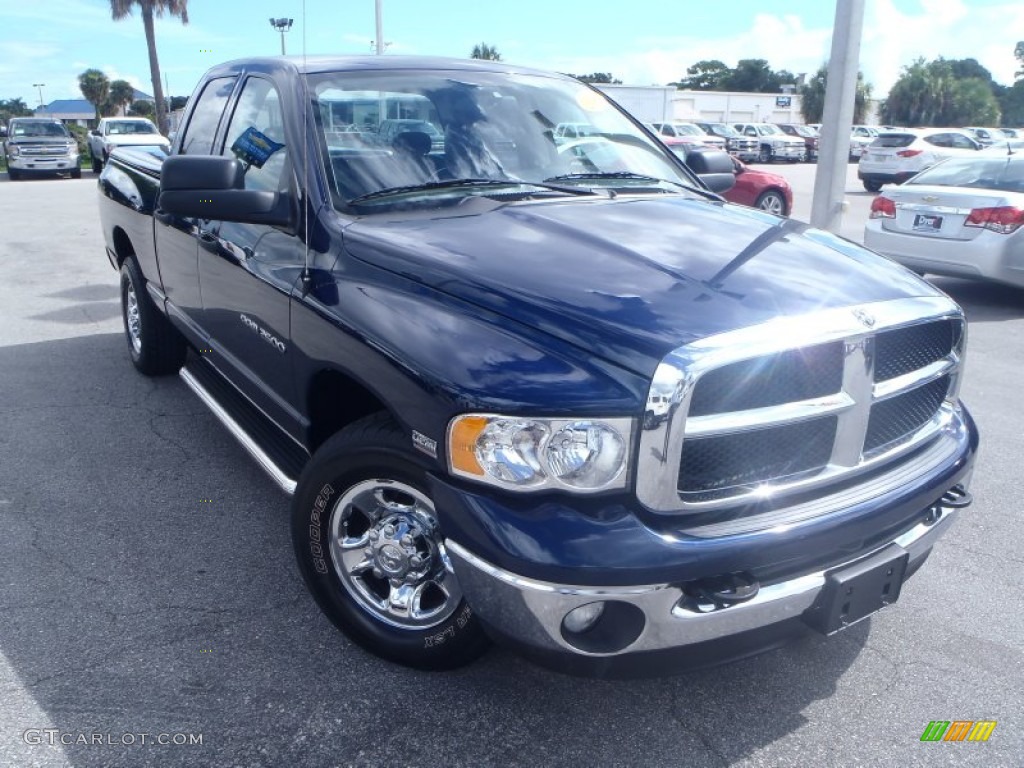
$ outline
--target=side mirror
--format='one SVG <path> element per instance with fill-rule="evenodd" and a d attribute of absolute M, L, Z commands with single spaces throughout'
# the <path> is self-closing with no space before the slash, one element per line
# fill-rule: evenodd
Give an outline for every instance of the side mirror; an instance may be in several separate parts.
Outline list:
<path fill-rule="evenodd" d="M 707 150 L 694 150 L 688 153 L 686 159 L 686 164 L 701 180 L 711 191 L 718 193 L 727 191 L 735 185 L 735 177 L 733 159 L 728 153 L 718 150 L 711 149 Z"/>
<path fill-rule="evenodd" d="M 272 191 L 244 189 L 245 167 L 234 157 L 201 155 L 189 156 L 169 156 L 162 165 L 158 207 L 167 213 L 202 219 L 285 226 L 291 223 L 290 205 L 286 196 Z"/>

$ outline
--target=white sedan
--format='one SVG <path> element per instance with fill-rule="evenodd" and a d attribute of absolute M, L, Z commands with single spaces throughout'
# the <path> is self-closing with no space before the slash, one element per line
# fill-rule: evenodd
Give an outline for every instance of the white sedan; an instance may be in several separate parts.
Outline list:
<path fill-rule="evenodd" d="M 951 158 L 917 175 L 903 185 L 888 189 L 874 199 L 864 235 L 864 245 L 918 272 L 992 280 L 1024 288 L 1024 155 L 984 152 L 968 158 Z"/>

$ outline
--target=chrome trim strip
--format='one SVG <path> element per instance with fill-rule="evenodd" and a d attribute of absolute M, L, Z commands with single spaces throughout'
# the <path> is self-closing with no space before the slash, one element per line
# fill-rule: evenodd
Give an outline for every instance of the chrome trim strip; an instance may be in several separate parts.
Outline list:
<path fill-rule="evenodd" d="M 653 584 L 633 586 L 584 586 L 559 584 L 527 578 L 500 568 L 484 560 L 450 539 L 444 543 L 464 594 L 471 607 L 487 622 L 513 638 L 539 648 L 595 657 L 620 655 L 690 645 L 760 628 L 798 616 L 813 605 L 825 584 L 828 572 L 863 559 L 893 544 L 906 549 L 913 564 L 947 531 L 957 517 L 956 510 L 942 509 L 936 521 L 930 524 L 920 523 L 891 541 L 844 563 L 777 583 L 762 586 L 757 596 L 750 601 L 712 612 L 697 612 L 681 607 L 683 592 L 677 585 Z M 561 622 L 568 611 L 596 600 L 613 600 L 629 603 L 643 611 L 646 621 L 643 631 L 633 643 L 616 653 L 595 653 L 582 650 L 567 643 L 561 632 Z"/>
<path fill-rule="evenodd" d="M 685 429 L 685 437 L 695 437 L 725 434 L 751 430 L 781 424 L 787 424 L 846 411 L 854 405 L 855 401 L 845 393 L 841 392 L 833 395 L 760 408 L 687 418 Z"/>
<path fill-rule="evenodd" d="M 875 402 L 885 400 L 929 383 L 955 370 L 959 364 L 958 358 L 954 355 L 949 355 L 923 368 L 885 381 L 876 383 L 873 388 L 873 398 Z"/>
<path fill-rule="evenodd" d="M 666 356 L 655 372 L 647 399 L 669 397 L 668 414 L 664 420 L 640 431 L 639 447 L 636 457 L 636 494 L 639 501 L 654 512 L 690 512 L 730 506 L 761 497 L 820 485 L 903 453 L 935 433 L 951 416 L 952 405 L 916 434 L 873 457 L 862 456 L 874 388 L 875 336 L 882 331 L 948 318 L 964 323 L 962 310 L 947 296 L 930 296 L 893 300 L 777 318 L 762 324 L 714 335 L 675 349 Z M 684 502 L 677 488 L 684 439 L 688 433 L 687 416 L 695 385 L 704 372 L 735 362 L 843 340 L 845 344 L 843 391 L 855 404 L 838 413 L 837 432 L 829 467 L 814 476 L 790 483 L 751 488 L 748 493 L 710 502 Z"/>
<path fill-rule="evenodd" d="M 961 215 L 965 216 L 969 215 L 972 209 L 947 206 L 937 206 L 929 204 L 903 202 L 896 199 L 894 207 L 913 212 L 920 211 L 934 214 L 953 215 Z"/>
<path fill-rule="evenodd" d="M 289 496 L 294 495 L 297 483 L 284 472 L 277 465 L 186 368 L 182 368 L 178 375 L 184 382 L 200 399 L 239 442 L 242 446 L 260 465 L 277 485 Z"/>

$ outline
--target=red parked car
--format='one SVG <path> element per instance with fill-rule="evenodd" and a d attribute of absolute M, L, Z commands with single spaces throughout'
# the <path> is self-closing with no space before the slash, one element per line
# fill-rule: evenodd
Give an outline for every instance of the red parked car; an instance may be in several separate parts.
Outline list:
<path fill-rule="evenodd" d="M 732 156 L 735 178 L 735 186 L 721 195 L 730 202 L 758 208 L 780 216 L 789 216 L 792 210 L 793 199 L 792 190 L 787 180 L 778 174 L 752 168 Z M 671 150 L 685 161 L 689 150 L 683 146 L 670 146 Z"/>

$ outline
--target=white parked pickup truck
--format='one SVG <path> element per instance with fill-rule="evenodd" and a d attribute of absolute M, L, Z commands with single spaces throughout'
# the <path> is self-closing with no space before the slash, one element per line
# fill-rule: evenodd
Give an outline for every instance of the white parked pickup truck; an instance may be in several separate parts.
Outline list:
<path fill-rule="evenodd" d="M 733 125 L 736 131 L 746 136 L 757 139 L 759 144 L 758 160 L 763 163 L 768 163 L 775 159 L 783 159 L 793 163 L 805 161 L 806 157 L 806 146 L 803 138 L 787 135 L 775 124 L 759 123 L 746 124 L 738 123 Z"/>
<path fill-rule="evenodd" d="M 88 141 L 92 159 L 92 170 L 98 173 L 115 148 L 129 146 L 144 146 L 161 147 L 165 152 L 169 152 L 170 144 L 167 138 L 162 135 L 150 120 L 142 118 L 122 118 L 102 118 L 97 128 L 90 131 Z"/>

